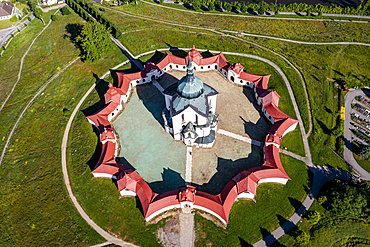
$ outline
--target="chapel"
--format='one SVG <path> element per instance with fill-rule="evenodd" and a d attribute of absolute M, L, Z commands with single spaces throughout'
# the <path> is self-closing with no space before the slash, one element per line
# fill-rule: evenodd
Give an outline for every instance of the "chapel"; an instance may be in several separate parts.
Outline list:
<path fill-rule="evenodd" d="M 186 75 L 179 80 L 177 84 L 176 83 L 169 87 L 163 92 L 165 96 L 165 107 L 163 112 L 166 128 L 167 131 L 173 135 L 174 139 L 183 141 L 185 145 L 190 146 L 195 145 L 201 147 L 212 147 L 215 140 L 215 132 L 217 128 L 218 118 L 218 113 L 216 115 L 217 91 L 203 82 L 200 78 L 194 75 L 194 67 L 189 54 L 189 58 L 186 70 Z"/>

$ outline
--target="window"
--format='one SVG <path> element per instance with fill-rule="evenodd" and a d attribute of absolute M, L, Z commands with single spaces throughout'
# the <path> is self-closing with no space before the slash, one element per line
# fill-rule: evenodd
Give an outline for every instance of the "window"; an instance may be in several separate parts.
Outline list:
<path fill-rule="evenodd" d="M 195 115 L 195 123 L 197 126 L 198 122 L 198 115 Z"/>
<path fill-rule="evenodd" d="M 215 69 L 217 69 L 217 65 L 215 65 Z"/>
<path fill-rule="evenodd" d="M 145 82 L 145 79 L 143 79 L 143 82 Z"/>
<path fill-rule="evenodd" d="M 183 66 L 183 69 L 185 69 L 185 66 Z"/>
<path fill-rule="evenodd" d="M 114 113 L 112 113 L 112 116 L 114 116 Z"/>
<path fill-rule="evenodd" d="M 203 69 L 203 66 L 201 66 L 201 69 Z"/>
<path fill-rule="evenodd" d="M 176 65 L 176 68 L 178 68 L 178 65 Z"/>
<path fill-rule="evenodd" d="M 184 114 L 182 114 L 182 122 L 184 122 Z"/>
<path fill-rule="evenodd" d="M 172 69 L 172 65 L 170 65 L 170 69 Z"/>
<path fill-rule="evenodd" d="M 208 66 L 208 69 L 210 69 L 210 66 Z"/>

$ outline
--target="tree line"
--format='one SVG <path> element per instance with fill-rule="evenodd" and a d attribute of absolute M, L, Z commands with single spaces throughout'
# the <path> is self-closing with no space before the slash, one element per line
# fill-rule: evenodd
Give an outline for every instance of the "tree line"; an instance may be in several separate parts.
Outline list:
<path fill-rule="evenodd" d="M 66 3 L 78 14 L 84 19 L 89 22 L 94 21 L 93 17 L 94 18 L 101 24 L 105 26 L 107 30 L 111 30 L 111 34 L 115 37 L 118 38 L 121 34 L 122 33 L 117 25 L 109 20 L 103 15 L 99 12 L 99 11 L 93 4 L 93 3 L 86 0 L 66 0 Z"/>
<path fill-rule="evenodd" d="M 346 7 L 344 8 L 334 4 L 332 4 L 329 6 L 324 6 L 320 4 L 311 5 L 304 3 L 282 4 L 267 3 L 263 1 L 257 4 L 256 3 L 240 2 L 237 1 L 233 2 L 224 2 L 217 0 L 178 0 L 181 2 L 188 3 L 194 5 L 193 9 L 199 10 L 201 5 L 205 6 L 211 11 L 217 8 L 229 11 L 235 10 L 244 13 L 252 11 L 256 11 L 260 14 L 262 14 L 266 11 L 270 11 L 278 13 L 281 12 L 304 12 L 309 13 L 313 12 L 318 13 L 320 17 L 322 13 L 335 14 L 367 15 L 370 15 L 370 0 L 360 1 L 361 3 L 356 7 Z"/>

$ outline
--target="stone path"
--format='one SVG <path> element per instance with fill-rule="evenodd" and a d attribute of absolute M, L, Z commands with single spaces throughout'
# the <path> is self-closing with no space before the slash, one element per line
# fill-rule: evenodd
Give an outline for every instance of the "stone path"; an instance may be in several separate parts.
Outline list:
<path fill-rule="evenodd" d="M 359 165 L 353 156 L 352 149 L 352 133 L 350 129 L 351 114 L 351 104 L 355 97 L 355 96 L 360 95 L 365 96 L 366 94 L 361 90 L 354 90 L 356 91 L 351 91 L 346 94 L 345 99 L 345 118 L 344 135 L 345 141 L 344 154 L 344 158 L 349 164 L 354 171 L 358 174 L 359 174 L 362 179 L 366 180 L 370 180 L 370 174 L 364 169 Z"/>
<path fill-rule="evenodd" d="M 103 243 L 91 246 L 89 247 L 102 247 L 111 245 L 113 244 L 109 242 L 105 242 Z"/>
<path fill-rule="evenodd" d="M 181 247 L 193 247 L 194 245 L 195 236 L 194 227 L 194 218 L 193 213 L 192 213 L 190 208 L 184 208 L 180 214 L 179 213 L 180 229 L 180 243 Z"/>
<path fill-rule="evenodd" d="M 303 157 L 294 153 L 283 149 L 279 149 L 279 152 L 284 154 L 287 155 L 288 155 L 298 160 L 300 160 L 304 162 L 308 161 L 307 160 L 306 157 Z"/>
<path fill-rule="evenodd" d="M 186 153 L 186 165 L 185 182 L 186 184 L 191 185 L 192 177 L 192 148 L 191 146 L 187 146 Z"/>
<path fill-rule="evenodd" d="M 255 145 L 261 147 L 262 147 L 263 144 L 259 141 L 252 139 L 248 137 L 239 135 L 222 129 L 217 129 L 217 132 L 221 134 L 238 140 Z"/>

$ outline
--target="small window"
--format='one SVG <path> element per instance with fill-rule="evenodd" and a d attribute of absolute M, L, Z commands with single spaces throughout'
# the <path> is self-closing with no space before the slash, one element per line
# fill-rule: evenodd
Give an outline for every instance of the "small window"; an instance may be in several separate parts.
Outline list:
<path fill-rule="evenodd" d="M 198 115 L 195 115 L 195 123 L 197 126 L 198 122 Z"/>
<path fill-rule="evenodd" d="M 242 79 L 241 81 L 240 79 L 240 83 L 243 83 Z"/>
<path fill-rule="evenodd" d="M 170 65 L 170 69 L 172 69 L 172 65 Z"/>
<path fill-rule="evenodd" d="M 211 66 L 208 66 L 208 68 L 209 70 Z"/>
<path fill-rule="evenodd" d="M 114 116 L 114 113 L 112 113 L 112 116 Z"/>
<path fill-rule="evenodd" d="M 145 79 L 143 79 L 143 82 L 145 82 Z"/>
<path fill-rule="evenodd" d="M 271 116 L 269 116 L 270 121 L 271 120 Z"/>
<path fill-rule="evenodd" d="M 201 69 L 203 69 L 203 66 L 201 66 Z"/>
<path fill-rule="evenodd" d="M 217 65 L 215 65 L 215 69 L 217 69 Z"/>
<path fill-rule="evenodd" d="M 118 108 L 116 108 L 116 111 L 118 111 Z"/>
<path fill-rule="evenodd" d="M 183 69 L 185 69 L 185 66 L 183 66 Z"/>
<path fill-rule="evenodd" d="M 176 68 L 178 68 L 178 65 L 176 65 Z"/>

